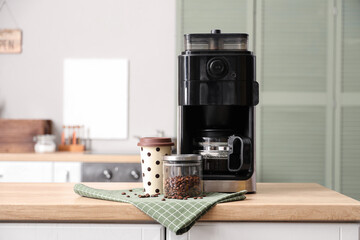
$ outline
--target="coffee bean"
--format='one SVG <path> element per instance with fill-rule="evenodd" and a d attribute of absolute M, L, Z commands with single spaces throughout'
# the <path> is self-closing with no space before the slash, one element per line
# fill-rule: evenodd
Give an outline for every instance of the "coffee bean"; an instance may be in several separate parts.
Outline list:
<path fill-rule="evenodd" d="M 165 198 L 164 198 L 160 201 L 165 201 Z"/>
<path fill-rule="evenodd" d="M 201 197 L 197 197 L 200 199 L 204 198 L 200 196 Z"/>
<path fill-rule="evenodd" d="M 144 163 L 144 160 L 142 158 L 142 163 Z"/>
<path fill-rule="evenodd" d="M 143 195 L 138 195 L 139 198 L 143 197 L 141 196 Z"/>
<path fill-rule="evenodd" d="M 126 195 L 126 193 L 124 192 L 121 193 L 122 195 Z"/>
<path fill-rule="evenodd" d="M 129 195 L 125 196 L 129 198 L 130 196 Z"/>
<path fill-rule="evenodd" d="M 143 178 L 145 176 L 144 172 L 143 174 L 142 172 Z"/>
<path fill-rule="evenodd" d="M 147 197 L 150 197 L 150 194 L 148 193 L 147 192 L 145 196 Z"/>
<path fill-rule="evenodd" d="M 130 192 L 134 191 L 130 189 L 129 192 Z"/>
<path fill-rule="evenodd" d="M 141 147 L 141 151 L 143 151 L 143 147 Z"/>
<path fill-rule="evenodd" d="M 181 196 L 182 198 L 187 197 L 187 198 L 201 195 L 202 192 L 201 187 L 201 180 L 199 176 L 195 175 L 190 175 L 192 176 L 181 176 L 169 177 L 165 179 L 164 184 L 164 194 L 171 197 L 176 196 L 176 197 Z"/>
<path fill-rule="evenodd" d="M 192 198 L 195 199 L 197 199 L 197 197 Z"/>

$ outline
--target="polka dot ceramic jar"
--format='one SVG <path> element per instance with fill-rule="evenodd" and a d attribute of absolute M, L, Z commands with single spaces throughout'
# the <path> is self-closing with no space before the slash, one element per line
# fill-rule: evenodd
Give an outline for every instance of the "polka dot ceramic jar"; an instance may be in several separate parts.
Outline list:
<path fill-rule="evenodd" d="M 163 188 L 163 156 L 167 155 L 171 155 L 171 148 L 174 144 L 171 140 L 171 138 L 145 137 L 146 138 L 141 138 L 139 143 L 137 144 L 140 148 L 141 159 L 142 173 L 144 192 L 150 194 L 154 194 L 158 193 L 162 194 Z"/>

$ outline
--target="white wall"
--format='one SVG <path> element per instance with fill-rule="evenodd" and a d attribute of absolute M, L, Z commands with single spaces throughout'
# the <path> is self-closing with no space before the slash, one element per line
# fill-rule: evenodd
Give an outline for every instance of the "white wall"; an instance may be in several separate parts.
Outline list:
<path fill-rule="evenodd" d="M 54 120 L 56 134 L 60 133 L 62 123 L 63 63 L 64 58 L 128 58 L 130 63 L 129 102 L 129 139 L 124 141 L 103 141 L 93 142 L 93 150 L 98 151 L 103 151 L 127 153 L 137 153 L 136 140 L 133 135 L 146 136 L 154 135 L 156 129 L 164 130 L 167 136 L 175 136 L 175 112 L 176 55 L 175 0 L 104 0 L 100 1 L 90 0 L 7 0 L 19 26 L 23 31 L 23 52 L 17 55 L 0 54 L 0 118 L 45 118 Z M 0 13 L 0 28 L 15 28 L 16 26 L 5 7 Z"/>

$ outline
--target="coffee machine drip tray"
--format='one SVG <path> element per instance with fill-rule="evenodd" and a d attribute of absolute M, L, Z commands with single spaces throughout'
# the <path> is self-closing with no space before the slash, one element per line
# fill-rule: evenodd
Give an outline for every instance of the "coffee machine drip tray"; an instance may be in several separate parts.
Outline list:
<path fill-rule="evenodd" d="M 203 181 L 204 191 L 207 192 L 237 192 L 243 190 L 247 190 L 248 193 L 255 193 L 256 191 L 256 181 L 254 176 L 247 180 L 233 181 L 235 180 L 205 180 Z"/>

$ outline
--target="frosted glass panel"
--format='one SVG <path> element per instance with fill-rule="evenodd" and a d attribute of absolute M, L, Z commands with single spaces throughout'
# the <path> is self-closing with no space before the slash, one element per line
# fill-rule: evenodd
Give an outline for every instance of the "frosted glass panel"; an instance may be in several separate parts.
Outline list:
<path fill-rule="evenodd" d="M 327 55 L 328 41 L 328 8 L 326 0 L 303 0 L 299 1 L 279 0 L 263 0 L 262 16 L 261 28 L 262 30 L 262 39 L 256 39 L 262 42 L 261 46 L 262 50 L 262 73 L 263 79 L 261 79 L 263 91 L 288 91 L 311 92 L 326 92 L 327 69 L 328 53 Z"/>
<path fill-rule="evenodd" d="M 325 161 L 326 153 L 325 142 L 326 126 L 325 121 L 326 117 L 325 113 L 326 107 L 301 107 L 297 106 L 289 107 L 274 106 L 274 107 L 267 106 L 262 109 L 261 130 L 261 140 L 262 180 L 266 182 L 316 182 L 324 185 L 325 169 Z"/>
<path fill-rule="evenodd" d="M 343 71 L 343 92 L 360 92 L 360 32 L 360 0 L 344 0 L 343 3 L 343 65 L 342 63 Z"/>
<path fill-rule="evenodd" d="M 125 59 L 68 59 L 64 61 L 64 101 L 63 122 L 67 125 L 85 125 L 90 138 L 95 139 L 123 139 L 127 138 L 128 120 L 128 61 Z"/>
<path fill-rule="evenodd" d="M 355 107 L 343 107 L 341 137 L 342 137 L 341 142 L 341 161 L 342 159 L 341 168 L 341 189 L 342 193 L 360 200 L 360 105 Z"/>

